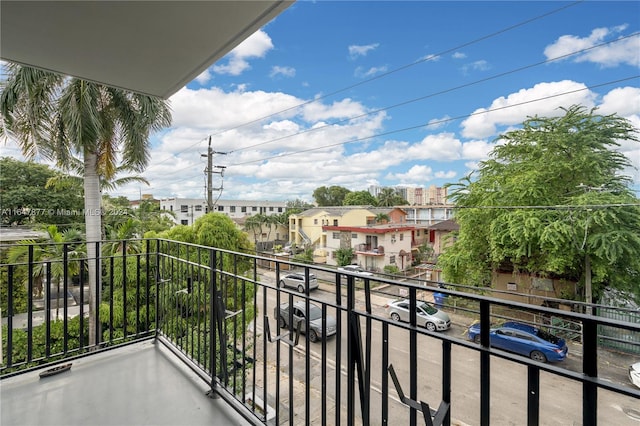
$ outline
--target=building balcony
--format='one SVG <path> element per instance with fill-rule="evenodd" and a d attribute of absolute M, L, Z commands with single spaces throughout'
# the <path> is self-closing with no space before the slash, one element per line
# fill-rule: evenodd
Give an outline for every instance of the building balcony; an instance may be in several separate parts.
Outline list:
<path fill-rule="evenodd" d="M 385 254 L 383 246 L 373 246 L 369 244 L 357 244 L 354 248 L 355 253 L 366 256 L 377 256 L 384 257 Z"/>
<path fill-rule="evenodd" d="M 604 348 L 605 341 L 627 345 L 631 337 L 640 335 L 640 323 L 536 306 L 380 277 L 358 277 L 321 266 L 300 264 L 172 241 L 154 239 L 139 241 L 137 253 L 127 252 L 134 242 L 96 243 L 104 254 L 107 247 L 120 247 L 118 252 L 95 259 L 100 266 L 100 292 L 87 291 L 87 258 L 70 258 L 68 245 L 61 248 L 62 258 L 38 259 L 32 245 L 24 248 L 30 254 L 25 262 L 0 265 L 2 292 L 1 424 L 45 425 L 130 424 L 148 425 L 171 424 L 409 424 L 530 424 L 630 424 L 639 413 L 640 389 L 634 388 L 626 379 L 628 358 Z M 490 327 L 509 318 L 539 325 L 558 335 L 567 332 L 563 323 L 579 324 L 569 340 L 569 356 L 562 362 L 550 364 L 490 347 Z M 453 324 L 449 331 L 435 332 L 419 326 L 415 313 L 404 323 L 388 318 L 384 306 L 390 298 L 403 295 L 414 309 L 419 300 L 430 300 L 437 291 Z M 310 292 L 279 286 L 280 278 L 291 269 L 317 277 L 320 287 Z M 276 309 L 286 303 L 310 311 L 311 303 L 318 307 L 318 319 L 304 318 L 293 328 L 281 328 L 279 323 L 296 324 L 293 310 Z M 480 344 L 465 338 L 465 329 L 473 323 L 480 323 Z M 638 357 L 640 345 L 630 345 Z M 74 295 L 52 299 L 51 294 Z M 546 318 L 562 319 L 552 324 Z"/>

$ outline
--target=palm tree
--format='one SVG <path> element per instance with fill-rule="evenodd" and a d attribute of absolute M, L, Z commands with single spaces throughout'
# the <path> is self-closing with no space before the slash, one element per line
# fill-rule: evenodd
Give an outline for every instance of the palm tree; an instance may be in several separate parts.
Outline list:
<path fill-rule="evenodd" d="M 100 177 L 110 180 L 116 172 L 118 159 L 131 170 L 142 171 L 149 161 L 149 134 L 170 125 L 171 117 L 167 103 L 163 100 L 45 71 L 9 63 L 5 68 L 6 76 L 0 96 L 0 112 L 3 122 L 4 136 L 14 138 L 21 148 L 25 157 L 32 158 L 38 155 L 53 160 L 60 166 L 67 164 L 76 156 L 82 157 L 84 185 L 86 234 L 89 278 L 90 311 L 94 313 L 97 308 L 95 302 L 98 288 L 96 276 L 100 274 L 97 245 L 101 238 L 101 214 Z M 97 344 L 95 315 L 90 315 L 90 344 Z"/>
<path fill-rule="evenodd" d="M 384 213 L 377 213 L 375 217 L 375 222 L 378 223 L 383 224 L 381 223 L 386 223 L 390 222 L 390 217 L 388 214 Z"/>
<path fill-rule="evenodd" d="M 83 170 L 84 166 L 82 160 L 74 157 L 64 166 L 65 171 L 71 174 L 59 174 L 48 179 L 45 188 L 54 188 L 58 189 L 75 188 L 82 190 L 83 184 Z M 116 167 L 111 179 L 107 180 L 102 172 L 100 175 L 100 187 L 102 191 L 112 191 L 123 185 L 136 182 L 148 185 L 150 184 L 144 177 L 137 175 L 128 175 L 120 177 L 115 176 L 132 171 L 128 165 L 124 164 Z"/>

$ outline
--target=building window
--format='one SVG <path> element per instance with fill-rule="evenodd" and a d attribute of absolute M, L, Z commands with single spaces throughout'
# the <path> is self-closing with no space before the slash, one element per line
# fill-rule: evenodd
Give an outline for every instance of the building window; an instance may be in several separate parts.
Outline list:
<path fill-rule="evenodd" d="M 318 219 L 314 219 L 314 225 L 317 225 L 318 223 Z"/>
<path fill-rule="evenodd" d="M 283 209 L 282 207 L 278 207 L 278 212 L 281 213 L 282 213 Z"/>
<path fill-rule="evenodd" d="M 253 212 L 257 211 L 257 207 L 255 206 L 253 206 L 252 209 Z"/>
<path fill-rule="evenodd" d="M 220 205 L 218 207 L 218 211 L 224 211 L 224 206 Z"/>
<path fill-rule="evenodd" d="M 357 239 L 357 235 L 356 233 L 352 233 L 351 236 L 352 239 Z"/>
<path fill-rule="evenodd" d="M 396 258 L 395 255 L 393 255 L 389 257 L 389 262 L 390 264 L 394 264 L 396 263 L 395 258 Z"/>
<path fill-rule="evenodd" d="M 400 241 L 403 241 L 404 234 L 402 233 L 398 235 L 400 236 L 399 237 Z"/>
<path fill-rule="evenodd" d="M 202 206 L 200 205 L 196 205 L 195 207 L 195 211 L 199 211 L 198 212 L 202 211 Z"/>
<path fill-rule="evenodd" d="M 182 213 L 187 213 L 188 211 L 188 205 L 181 205 L 180 208 Z"/>
<path fill-rule="evenodd" d="M 231 213 L 235 213 L 236 209 L 236 207 L 234 206 L 230 206 L 230 211 Z"/>
<path fill-rule="evenodd" d="M 333 232 L 332 234 L 332 238 L 335 239 L 340 239 L 340 233 L 338 232 Z"/>
<path fill-rule="evenodd" d="M 247 212 L 247 208 L 248 207 L 245 206 L 241 207 L 241 211 L 242 213 L 246 213 Z"/>
<path fill-rule="evenodd" d="M 173 211 L 173 205 L 170 205 L 170 211 Z"/>
<path fill-rule="evenodd" d="M 338 226 L 338 221 L 339 220 L 335 219 L 333 221 L 333 226 Z"/>
<path fill-rule="evenodd" d="M 188 220 L 181 220 L 181 225 L 188 225 Z"/>
<path fill-rule="evenodd" d="M 166 210 L 166 206 L 164 205 L 162 205 L 162 210 Z"/>
<path fill-rule="evenodd" d="M 274 211 L 274 207 L 269 207 L 269 211 L 273 212 Z"/>

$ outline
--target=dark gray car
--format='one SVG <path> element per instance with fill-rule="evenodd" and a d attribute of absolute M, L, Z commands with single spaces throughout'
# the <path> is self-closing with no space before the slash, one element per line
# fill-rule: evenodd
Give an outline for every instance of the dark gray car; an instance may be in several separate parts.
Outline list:
<path fill-rule="evenodd" d="M 310 302 L 309 311 L 309 332 L 306 331 L 306 320 L 307 316 L 306 309 L 306 302 L 302 301 L 294 302 L 293 309 L 293 329 L 297 328 L 299 322 L 301 332 L 306 334 L 310 341 L 315 342 L 324 337 L 329 337 L 335 334 L 337 330 L 336 321 L 334 317 L 328 314 L 326 316 L 326 330 L 323 332 L 322 308 Z M 274 316 L 281 328 L 288 327 L 290 318 L 289 315 L 289 304 L 285 303 L 274 309 Z"/>

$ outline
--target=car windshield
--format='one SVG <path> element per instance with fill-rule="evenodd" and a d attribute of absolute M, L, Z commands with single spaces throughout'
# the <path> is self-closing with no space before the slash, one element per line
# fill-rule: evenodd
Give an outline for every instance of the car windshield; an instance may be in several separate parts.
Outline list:
<path fill-rule="evenodd" d="M 537 336 L 542 339 L 547 341 L 553 344 L 558 344 L 560 340 L 560 338 L 541 329 L 537 329 Z"/>
<path fill-rule="evenodd" d="M 424 303 L 419 303 L 417 306 L 418 308 L 423 310 L 429 315 L 433 315 L 439 311 L 435 308 L 423 302 Z"/>
<path fill-rule="evenodd" d="M 309 310 L 309 320 L 313 321 L 314 320 L 322 318 L 322 310 L 318 307 L 314 305 L 310 305 Z"/>

